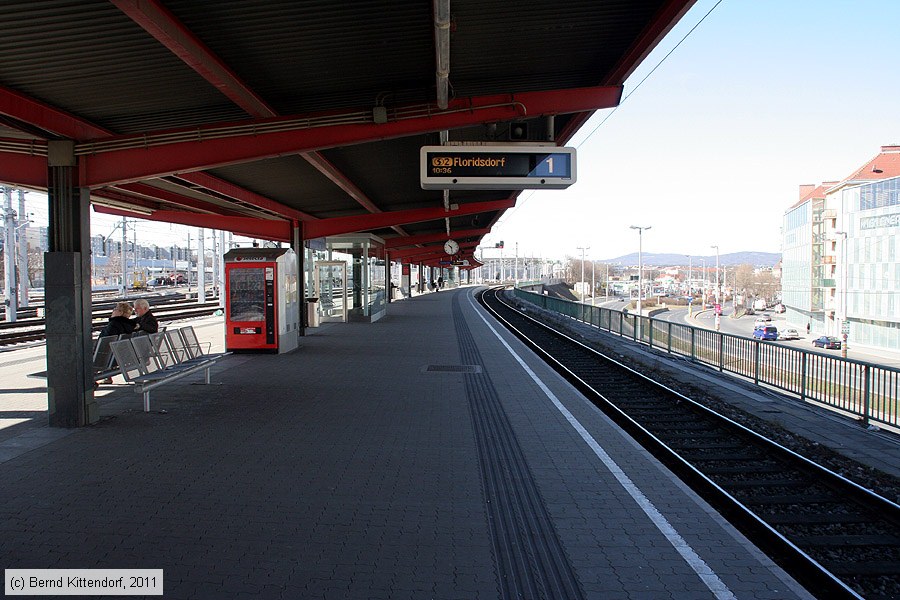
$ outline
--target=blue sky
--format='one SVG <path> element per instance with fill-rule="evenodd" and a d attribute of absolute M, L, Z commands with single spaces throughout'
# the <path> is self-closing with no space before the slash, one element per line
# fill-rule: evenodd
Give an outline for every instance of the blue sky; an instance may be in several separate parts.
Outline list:
<path fill-rule="evenodd" d="M 551 256 L 580 255 L 579 246 L 591 246 L 588 256 L 601 260 L 637 251 L 638 238 L 629 225 L 652 226 L 643 236 L 643 251 L 714 255 L 717 244 L 722 254 L 746 250 L 780 252 L 780 228 L 784 211 L 798 199 L 800 185 L 844 178 L 877 154 L 881 146 L 900 143 L 900 80 L 897 76 L 899 0 L 724 0 L 603 125 L 590 133 L 610 111 L 600 111 L 569 144 L 579 146 L 578 182 L 566 191 L 523 192 L 517 207 L 507 212 L 485 242 L 504 240 L 507 250 L 518 242 L 520 254 Z M 626 96 L 717 2 L 700 0 L 625 84 Z"/>

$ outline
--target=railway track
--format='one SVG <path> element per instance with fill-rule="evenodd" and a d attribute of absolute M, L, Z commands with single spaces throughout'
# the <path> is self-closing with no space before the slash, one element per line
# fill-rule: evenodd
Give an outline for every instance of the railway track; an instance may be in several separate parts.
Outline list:
<path fill-rule="evenodd" d="M 717 509 L 775 561 L 819 598 L 900 598 L 900 506 L 770 440 L 514 309 L 492 290 L 481 295 L 481 303 L 518 336 Z"/>
<path fill-rule="evenodd" d="M 0 347 L 8 347 L 42 340 L 46 338 L 45 319 L 41 318 L 35 318 L 9 323 L 4 323 L 5 327 L 0 328 Z M 199 304 L 195 301 L 185 301 L 166 303 L 160 305 L 154 305 L 153 313 L 161 324 L 184 319 L 211 315 L 221 308 L 216 301 Z M 102 317 L 96 315 L 102 310 L 95 306 L 92 327 L 92 331 L 99 331 L 105 325 L 109 310 L 105 310 Z"/>

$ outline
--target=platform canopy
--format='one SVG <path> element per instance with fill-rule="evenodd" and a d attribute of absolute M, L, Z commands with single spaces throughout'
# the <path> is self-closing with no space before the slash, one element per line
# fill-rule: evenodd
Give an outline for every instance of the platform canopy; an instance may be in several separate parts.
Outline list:
<path fill-rule="evenodd" d="M 448 237 L 458 241 L 464 259 L 517 198 L 516 190 L 423 191 L 419 179 L 419 148 L 449 142 L 549 142 L 563 146 L 595 110 L 618 105 L 624 80 L 690 7 L 694 0 L 433 0 L 284 0 L 28 0 L 0 4 L 0 183 L 40 190 L 48 187 L 48 141 L 71 140 L 77 160 L 79 188 L 90 188 L 92 207 L 101 212 L 224 230 L 258 238 L 289 242 L 298 224 L 304 239 L 367 231 L 387 240 L 393 256 L 413 262 L 436 262 Z"/>

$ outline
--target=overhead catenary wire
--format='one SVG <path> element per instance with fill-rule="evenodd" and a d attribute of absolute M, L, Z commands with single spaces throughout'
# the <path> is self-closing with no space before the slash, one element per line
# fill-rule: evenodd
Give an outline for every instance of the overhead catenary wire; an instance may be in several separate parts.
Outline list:
<path fill-rule="evenodd" d="M 579 143 L 573 147 L 579 148 L 593 136 L 618 110 L 641 86 L 675 51 L 710 15 L 724 0 L 718 0 L 691 29 L 687 31 L 684 35 L 657 63 L 622 99 L 619 104 L 612 109 Z M 525 204 L 539 190 L 532 190 L 512 208 L 505 212 L 502 220 L 515 214 L 516 210 Z"/>
<path fill-rule="evenodd" d="M 597 124 L 585 138 L 574 147 L 580 148 L 587 140 L 591 138 L 602 125 L 606 123 L 611 116 L 626 102 L 628 98 L 636 92 L 641 86 L 675 51 L 705 20 L 724 0 L 718 0 L 707 12 L 660 60 L 640 81 L 622 99 L 620 103 L 616 106 L 605 116 L 601 122 Z"/>

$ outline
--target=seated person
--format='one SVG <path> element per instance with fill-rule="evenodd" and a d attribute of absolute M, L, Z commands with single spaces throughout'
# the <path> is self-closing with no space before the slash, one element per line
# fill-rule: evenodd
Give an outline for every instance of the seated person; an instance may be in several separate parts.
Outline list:
<path fill-rule="evenodd" d="M 149 303 L 144 299 L 139 299 L 134 302 L 134 310 L 138 317 L 132 321 L 134 328 L 134 332 L 144 332 L 148 334 L 157 333 L 159 328 L 157 319 L 150 310 Z"/>
<path fill-rule="evenodd" d="M 134 325 L 130 318 L 132 312 L 132 308 L 130 304 L 126 302 L 118 302 L 114 308 L 108 322 L 103 328 L 100 333 L 100 337 L 111 336 L 116 336 L 122 334 L 130 335 L 134 330 Z M 112 378 L 108 377 L 99 383 L 109 384 L 112 383 Z M 115 361 L 112 366 L 115 366 Z"/>
<path fill-rule="evenodd" d="M 134 330 L 133 322 L 129 318 L 132 314 L 132 308 L 130 304 L 126 302 L 118 302 L 114 308 L 108 322 L 103 328 L 100 333 L 100 337 L 117 335 L 122 334 L 131 334 Z"/>

